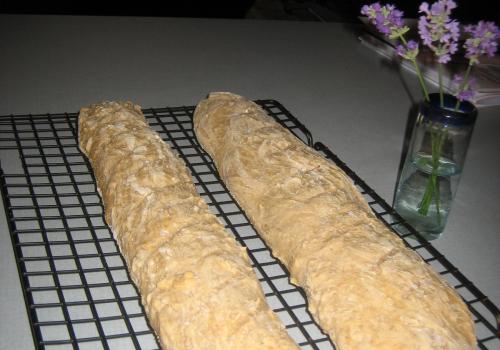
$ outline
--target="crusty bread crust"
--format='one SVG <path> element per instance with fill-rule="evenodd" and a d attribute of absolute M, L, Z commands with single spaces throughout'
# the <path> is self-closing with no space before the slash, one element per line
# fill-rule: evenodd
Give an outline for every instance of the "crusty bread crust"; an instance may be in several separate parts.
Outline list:
<path fill-rule="evenodd" d="M 129 102 L 106 102 L 81 109 L 79 119 L 79 147 L 90 160 L 104 205 L 106 220 L 118 242 L 132 278 L 140 292 L 146 313 L 163 349 L 184 350 L 245 349 L 298 349 L 280 322 L 267 304 L 246 252 L 224 228 L 197 193 L 190 174 L 185 165 L 148 125 L 139 107 Z"/>
<path fill-rule="evenodd" d="M 202 146 L 213 157 L 220 175 L 235 198 L 276 255 L 289 269 L 293 282 L 303 287 L 307 295 L 310 309 L 315 319 L 334 341 L 339 350 L 403 350 L 457 350 L 474 349 L 476 342 L 472 318 L 465 304 L 453 289 L 413 251 L 405 247 L 402 240 L 377 219 L 362 196 L 345 173 L 335 165 L 307 146 L 271 118 L 256 104 L 240 96 L 228 93 L 214 93 L 197 105 L 194 118 L 195 133 Z"/>

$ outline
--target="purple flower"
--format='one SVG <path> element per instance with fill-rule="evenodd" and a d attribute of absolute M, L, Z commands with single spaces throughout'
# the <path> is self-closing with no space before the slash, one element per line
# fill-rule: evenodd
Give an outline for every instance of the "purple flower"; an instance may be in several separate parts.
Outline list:
<path fill-rule="evenodd" d="M 399 37 L 408 31 L 408 27 L 404 26 L 403 12 L 395 8 L 395 6 L 390 4 L 382 6 L 378 1 L 370 5 L 364 5 L 361 9 L 361 14 L 367 16 L 371 23 L 383 34 L 393 39 Z"/>
<path fill-rule="evenodd" d="M 418 42 L 411 40 L 406 42 L 403 35 L 410 29 L 404 25 L 403 16 L 403 12 L 395 8 L 395 6 L 389 4 L 383 6 L 377 2 L 370 5 L 363 6 L 361 10 L 361 14 L 366 15 L 369 19 L 371 23 L 375 25 L 380 32 L 392 39 L 400 39 L 402 43 L 396 46 L 396 53 L 402 57 L 411 60 L 415 60 L 419 51 Z"/>
<path fill-rule="evenodd" d="M 473 99 L 475 95 L 476 91 L 476 80 L 473 78 L 468 79 L 464 85 L 464 77 L 460 75 L 456 74 L 452 80 L 452 84 L 458 87 L 456 97 L 460 101 L 469 101 Z"/>
<path fill-rule="evenodd" d="M 401 45 L 401 44 L 396 46 L 396 53 L 400 56 L 406 59 L 412 60 L 416 59 L 416 57 L 418 54 L 419 50 L 419 46 L 417 42 L 413 40 L 409 40 L 406 45 Z"/>
<path fill-rule="evenodd" d="M 439 0 L 430 6 L 425 1 L 420 5 L 419 12 L 424 14 L 419 19 L 418 27 L 420 36 L 424 44 L 430 48 L 437 57 L 439 63 L 445 64 L 451 60 L 451 55 L 458 51 L 459 26 L 458 22 L 450 18 L 451 12 L 457 6 L 453 0 Z"/>
<path fill-rule="evenodd" d="M 461 84 L 463 81 L 463 76 L 459 75 L 460 74 L 456 74 L 453 76 L 452 83 L 452 84 L 457 85 L 457 86 Z"/>
<path fill-rule="evenodd" d="M 400 44 L 396 46 L 396 51 L 397 55 L 402 56 L 400 57 L 404 57 L 405 56 L 407 51 L 405 46 Z"/>
<path fill-rule="evenodd" d="M 472 65 L 479 62 L 479 57 L 485 54 L 490 57 L 494 56 L 497 50 L 498 43 L 497 43 L 500 38 L 500 31 L 494 22 L 483 21 L 479 21 L 477 25 L 469 25 L 464 27 L 465 32 L 471 35 L 471 37 L 465 41 L 464 47 L 466 51 L 465 57 L 469 59 L 469 64 Z"/>
<path fill-rule="evenodd" d="M 463 90 L 456 95 L 457 99 L 462 102 L 463 101 L 470 101 L 474 98 L 475 94 L 475 91 L 470 87 Z"/>

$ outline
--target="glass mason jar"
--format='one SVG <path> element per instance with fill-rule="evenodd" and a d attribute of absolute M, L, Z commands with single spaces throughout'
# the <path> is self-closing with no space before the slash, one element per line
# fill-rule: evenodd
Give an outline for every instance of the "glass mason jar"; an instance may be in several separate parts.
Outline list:
<path fill-rule="evenodd" d="M 463 101 L 457 107 L 457 99 L 445 93 L 442 106 L 440 100 L 440 94 L 429 94 L 430 100 L 420 103 L 418 112 L 404 164 L 399 178 L 394 200 L 394 208 L 402 217 L 429 240 L 438 238 L 444 229 L 460 179 L 477 114 L 477 110 L 473 104 Z"/>

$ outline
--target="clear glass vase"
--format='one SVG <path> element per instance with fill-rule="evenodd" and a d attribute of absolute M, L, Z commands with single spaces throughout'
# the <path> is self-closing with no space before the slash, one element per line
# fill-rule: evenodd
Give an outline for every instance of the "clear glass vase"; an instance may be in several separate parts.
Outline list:
<path fill-rule="evenodd" d="M 468 102 L 462 102 L 458 103 L 455 97 L 445 94 L 441 104 L 440 94 L 430 94 L 430 100 L 420 103 L 408 150 L 402 170 L 399 177 L 393 204 L 395 210 L 409 223 L 429 240 L 438 238 L 444 230 L 454 197 L 456 193 L 463 168 L 469 143 L 477 115 L 477 110 L 474 105 Z"/>

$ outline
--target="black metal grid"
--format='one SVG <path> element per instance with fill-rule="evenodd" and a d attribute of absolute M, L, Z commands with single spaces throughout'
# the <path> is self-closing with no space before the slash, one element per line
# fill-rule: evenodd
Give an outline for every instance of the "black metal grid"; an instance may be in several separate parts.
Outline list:
<path fill-rule="evenodd" d="M 77 113 L 0 116 L 0 144 L 2 167 L 0 175 L 4 205 L 33 335 L 35 346 L 41 349 L 158 349 L 154 334 L 147 323 L 137 291 L 129 277 L 123 260 L 108 228 L 104 222 L 103 211 L 89 164 L 79 151 L 77 145 Z M 175 107 L 143 110 L 150 124 L 182 157 L 191 171 L 199 193 L 209 204 L 212 210 L 235 236 L 239 243 L 246 246 L 269 303 L 302 349 L 333 349 L 332 341 L 320 331 L 308 312 L 303 291 L 290 284 L 286 268 L 273 258 L 269 249 L 252 227 L 242 211 L 219 178 L 210 157 L 199 146 L 192 130 L 192 115 L 195 107 Z M 468 304 L 475 318 L 478 338 L 478 349 L 498 349 L 500 345 L 498 326 L 500 318 L 498 309 L 431 245 L 423 239 L 394 212 L 391 207 L 321 143 L 315 143 L 314 147 L 345 170 L 354 181 L 377 215 L 390 227 L 397 229 L 399 235 L 454 286 Z M 314 145 L 310 133 L 278 102 L 271 100 L 260 100 L 259 104 L 273 117 L 309 145 Z"/>

